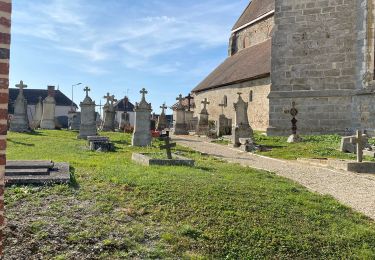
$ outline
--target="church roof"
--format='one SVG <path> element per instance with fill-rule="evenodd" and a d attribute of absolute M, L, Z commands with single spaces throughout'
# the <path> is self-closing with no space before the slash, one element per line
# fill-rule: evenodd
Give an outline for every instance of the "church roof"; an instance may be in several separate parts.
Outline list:
<path fill-rule="evenodd" d="M 117 112 L 118 111 L 129 112 L 133 112 L 134 110 L 134 106 L 129 100 L 128 98 L 126 102 L 124 102 L 125 98 L 122 99 L 116 102 L 116 104 L 114 106 Z M 127 103 L 126 107 L 125 104 L 126 103 Z"/>
<path fill-rule="evenodd" d="M 255 20 L 265 14 L 275 9 L 275 0 L 252 0 L 247 7 L 232 29 L 233 31 Z"/>
<path fill-rule="evenodd" d="M 24 89 L 23 92 L 29 106 L 30 105 L 36 105 L 39 101 L 39 97 L 42 97 L 43 101 L 48 95 L 48 90 L 46 89 Z M 71 106 L 72 102 L 68 97 L 59 90 L 55 90 L 55 95 L 56 105 L 59 106 Z M 10 88 L 9 91 L 9 104 L 14 104 L 15 101 L 19 93 L 19 89 L 17 88 Z M 75 104 L 74 102 L 74 107 L 79 107 Z"/>
<path fill-rule="evenodd" d="M 228 58 L 220 65 L 197 86 L 191 91 L 198 92 L 215 88 L 260 78 L 266 77 L 270 75 L 271 67 L 271 40 L 267 40 L 267 41 L 245 49 Z"/>

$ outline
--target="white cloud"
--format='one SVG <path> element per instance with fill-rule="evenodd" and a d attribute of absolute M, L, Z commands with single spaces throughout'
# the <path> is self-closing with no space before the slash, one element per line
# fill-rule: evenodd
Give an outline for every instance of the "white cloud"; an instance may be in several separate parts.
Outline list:
<path fill-rule="evenodd" d="M 29 2 L 23 5 L 23 9 L 14 11 L 14 22 L 13 31 L 15 35 L 19 34 L 30 37 L 35 37 L 51 42 L 56 49 L 79 55 L 83 58 L 82 63 L 92 62 L 99 63 L 105 61 L 121 62 L 128 68 L 144 71 L 152 71 L 162 74 L 173 73 L 182 66 L 174 64 L 161 63 L 159 58 L 165 58 L 178 50 L 185 51 L 185 49 L 202 49 L 225 45 L 228 41 L 230 25 L 221 16 L 238 8 L 238 3 L 227 4 L 222 0 L 209 0 L 192 4 L 179 8 L 178 4 L 171 6 L 161 1 L 147 12 L 134 18 L 129 10 L 129 18 L 126 13 L 120 16 L 125 10 L 111 10 L 114 14 L 102 17 L 101 6 L 93 4 L 87 7 L 93 1 L 81 0 L 49 0 L 48 2 L 42 1 Z M 104 71 L 91 68 L 91 72 L 99 74 Z M 108 26 L 102 25 L 101 21 L 108 22 Z"/>

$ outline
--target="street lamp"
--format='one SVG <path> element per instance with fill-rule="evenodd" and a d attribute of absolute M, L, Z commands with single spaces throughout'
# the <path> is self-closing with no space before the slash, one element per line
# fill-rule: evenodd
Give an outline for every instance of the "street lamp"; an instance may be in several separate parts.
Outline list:
<path fill-rule="evenodd" d="M 72 86 L 72 100 L 71 109 L 73 112 L 74 100 L 73 102 L 74 92 L 74 87 L 82 84 L 83 83 L 78 83 L 73 85 Z"/>

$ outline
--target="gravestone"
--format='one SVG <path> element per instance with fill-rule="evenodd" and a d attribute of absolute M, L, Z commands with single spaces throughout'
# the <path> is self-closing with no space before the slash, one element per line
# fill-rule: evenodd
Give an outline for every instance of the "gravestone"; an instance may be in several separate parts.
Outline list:
<path fill-rule="evenodd" d="M 196 131 L 197 136 L 198 135 L 207 135 L 209 131 L 209 115 L 207 109 L 207 105 L 211 103 L 207 101 L 207 98 L 205 98 L 201 103 L 203 104 L 203 108 L 200 113 L 198 119 L 198 123 Z"/>
<path fill-rule="evenodd" d="M 43 109 L 43 98 L 41 97 L 38 98 L 38 103 L 36 104 L 34 114 L 33 119 L 31 123 L 31 127 L 32 129 L 36 129 L 40 127 L 40 122 L 42 121 Z"/>
<path fill-rule="evenodd" d="M 30 130 L 27 112 L 27 101 L 24 96 L 23 91 L 24 88 L 27 88 L 27 85 L 24 85 L 22 79 L 19 84 L 16 85 L 17 88 L 19 88 L 19 93 L 15 102 L 14 107 L 14 114 L 12 119 L 10 123 L 10 131 L 17 132 L 30 132 Z"/>
<path fill-rule="evenodd" d="M 158 131 L 161 131 L 167 128 L 168 128 L 168 122 L 165 112 L 166 109 L 168 108 L 165 103 L 159 107 L 163 110 L 162 111 L 158 119 L 157 128 Z"/>
<path fill-rule="evenodd" d="M 160 148 L 162 150 L 166 150 L 167 156 L 167 158 L 171 160 L 172 159 L 172 155 L 171 148 L 176 147 L 176 143 L 170 143 L 170 137 L 166 136 L 168 137 L 164 137 L 163 139 L 165 143 L 165 145 L 161 145 Z"/>
<path fill-rule="evenodd" d="M 107 152 L 114 151 L 115 149 L 115 147 L 113 143 L 111 142 L 110 141 L 109 137 L 101 136 L 88 136 L 87 139 L 90 151 Z"/>
<path fill-rule="evenodd" d="M 72 130 L 80 130 L 81 120 L 81 114 L 80 112 L 72 111 L 73 112 L 68 112 L 70 113 L 69 116 L 70 116 L 69 121 L 69 129 Z"/>
<path fill-rule="evenodd" d="M 177 99 L 175 99 L 179 101 L 177 106 L 175 110 L 174 127 L 174 134 L 177 135 L 187 135 L 189 134 L 188 131 L 185 116 L 185 109 L 182 103 L 183 102 L 183 98 L 181 94 L 180 94 L 178 98 Z"/>
<path fill-rule="evenodd" d="M 239 138 L 252 138 L 253 136 L 253 131 L 249 123 L 247 110 L 248 112 L 248 103 L 244 101 L 241 97 L 242 93 L 238 93 L 239 97 L 237 103 L 234 104 L 235 114 L 235 124 L 232 131 L 232 135 L 233 143 L 234 147 L 240 147 L 241 145 Z"/>
<path fill-rule="evenodd" d="M 217 136 L 229 135 L 231 134 L 231 130 L 232 120 L 228 118 L 224 115 L 224 107 L 227 106 L 223 103 L 222 103 L 218 105 L 221 107 L 222 111 L 222 112 L 219 116 L 218 124 L 217 129 Z"/>
<path fill-rule="evenodd" d="M 130 113 L 124 112 L 122 113 L 121 114 L 120 122 L 119 124 L 120 130 L 124 131 L 126 128 L 130 127 L 130 118 L 129 114 Z"/>
<path fill-rule="evenodd" d="M 287 141 L 289 143 L 294 143 L 301 142 L 302 140 L 297 133 L 297 124 L 298 120 L 296 118 L 297 114 L 298 116 L 298 111 L 296 108 L 296 103 L 294 102 L 292 102 L 292 107 L 290 111 L 290 115 L 293 117 L 291 121 L 292 123 L 292 135 L 290 135 Z"/>
<path fill-rule="evenodd" d="M 152 112 L 151 104 L 146 102 L 145 96 L 148 92 L 143 88 L 140 92 L 142 96 L 140 103 L 136 103 L 134 110 L 135 114 L 135 119 L 134 130 L 132 140 L 132 146 L 136 146 L 143 147 L 151 145 L 152 138 L 150 129 L 151 127 L 151 110 Z"/>
<path fill-rule="evenodd" d="M 5 182 L 7 186 L 14 185 L 39 185 L 62 184 L 68 184 L 70 181 L 70 165 L 67 163 L 55 163 L 51 161 L 7 161 L 5 168 Z"/>
<path fill-rule="evenodd" d="M 55 116 L 56 102 L 54 96 L 54 86 L 49 86 L 48 89 L 48 95 L 43 102 L 43 111 L 41 123 L 40 125 L 41 129 L 48 129 L 52 130 L 56 128 L 55 121 Z"/>
<path fill-rule="evenodd" d="M 117 100 L 115 98 L 113 94 L 111 97 L 109 93 L 107 93 L 107 95 L 103 97 L 108 100 L 107 101 L 103 108 L 104 112 L 104 118 L 102 127 L 102 131 L 115 131 L 115 118 L 116 114 L 114 104 Z"/>
<path fill-rule="evenodd" d="M 198 118 L 194 118 L 194 111 L 191 111 L 192 106 L 191 104 L 191 100 L 195 99 L 191 96 L 190 92 L 189 94 L 186 98 L 188 101 L 188 109 L 189 110 L 185 111 L 185 120 L 187 127 L 188 130 L 191 131 L 195 131 L 197 126 Z"/>
<path fill-rule="evenodd" d="M 86 96 L 84 100 L 80 103 L 81 111 L 81 119 L 80 130 L 78 138 L 83 139 L 87 139 L 88 136 L 96 136 L 97 134 L 96 117 L 96 113 L 95 108 L 96 106 L 94 101 L 88 96 L 88 91 L 89 93 L 90 89 L 91 88 L 87 87 L 83 90 L 86 92 Z"/>

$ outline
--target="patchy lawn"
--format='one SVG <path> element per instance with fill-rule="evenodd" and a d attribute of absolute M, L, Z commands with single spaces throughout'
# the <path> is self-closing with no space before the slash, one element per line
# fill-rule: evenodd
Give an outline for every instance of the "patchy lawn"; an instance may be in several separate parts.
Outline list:
<path fill-rule="evenodd" d="M 5 231 L 5 259 L 23 259 L 26 255 L 33 259 L 117 259 L 136 258 L 140 259 L 161 258 L 211 259 L 294 258 L 375 258 L 375 227 L 374 222 L 340 204 L 330 197 L 312 193 L 292 182 L 269 173 L 230 164 L 180 147 L 176 148 L 185 156 L 196 159 L 197 167 L 146 167 L 135 164 L 130 160 L 133 151 L 158 152 L 158 141 L 153 148 L 134 148 L 130 146 L 130 135 L 115 133 L 107 135 L 116 143 L 117 151 L 112 153 L 96 153 L 85 150 L 85 141 L 75 139 L 76 133 L 65 131 L 41 131 L 34 134 L 9 134 L 8 159 L 47 159 L 70 162 L 76 182 L 72 186 L 62 185 L 50 187 L 8 187 L 5 194 L 8 225 Z M 261 141 L 275 146 L 276 141 L 265 138 Z M 288 147 L 291 153 L 299 144 Z M 337 143 L 337 138 L 327 143 Z"/>

